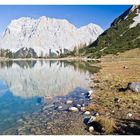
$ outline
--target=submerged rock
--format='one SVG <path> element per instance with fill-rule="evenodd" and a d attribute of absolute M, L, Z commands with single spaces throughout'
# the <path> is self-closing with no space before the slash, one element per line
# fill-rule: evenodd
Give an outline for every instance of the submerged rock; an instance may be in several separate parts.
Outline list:
<path fill-rule="evenodd" d="M 68 100 L 67 99 L 66 104 L 72 104 L 74 102 L 72 100 Z"/>
<path fill-rule="evenodd" d="M 78 108 L 74 107 L 70 107 L 69 110 L 69 111 L 74 112 L 78 112 L 79 111 Z"/>
<path fill-rule="evenodd" d="M 85 107 L 81 107 L 80 110 L 80 111 L 84 112 L 85 111 Z"/>
<path fill-rule="evenodd" d="M 62 106 L 58 106 L 58 110 L 61 110 L 63 107 Z"/>
<path fill-rule="evenodd" d="M 132 82 L 128 83 L 128 84 L 127 88 L 134 92 L 140 92 L 140 82 Z"/>
<path fill-rule="evenodd" d="M 19 123 L 23 122 L 23 119 L 19 119 L 18 121 L 17 119 L 17 123 Z"/>
<path fill-rule="evenodd" d="M 81 105 L 79 104 L 75 105 L 78 107 L 76 108 L 81 108 Z"/>
<path fill-rule="evenodd" d="M 87 111 L 83 114 L 88 115 L 92 114 L 88 111 Z"/>
<path fill-rule="evenodd" d="M 81 95 L 85 95 L 86 94 L 82 92 Z"/>

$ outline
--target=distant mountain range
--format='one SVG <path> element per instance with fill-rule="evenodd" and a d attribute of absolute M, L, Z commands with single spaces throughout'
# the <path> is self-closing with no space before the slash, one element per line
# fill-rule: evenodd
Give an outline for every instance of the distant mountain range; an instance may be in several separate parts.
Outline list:
<path fill-rule="evenodd" d="M 27 58 L 34 57 L 55 57 L 60 56 L 60 55 L 74 50 L 74 48 L 78 48 L 78 49 L 89 45 L 96 40 L 99 35 L 103 32 L 103 29 L 99 26 L 95 24 L 91 23 L 86 26 L 80 27 L 82 28 L 77 28 L 72 24 L 67 21 L 68 20 L 62 19 L 48 18 L 44 16 L 43 16 L 38 19 L 33 19 L 28 17 L 24 17 L 14 20 L 13 19 L 6 29 L 0 39 L 0 56 L 5 57 L 25 58 L 26 56 Z"/>
<path fill-rule="evenodd" d="M 97 39 L 97 40 L 87 47 L 79 50 L 79 55 L 82 56 L 98 58 L 105 55 L 110 54 L 117 54 L 118 52 L 122 52 L 136 48 L 140 48 L 140 5 L 136 5 L 132 6 L 121 15 L 114 20 L 109 29 L 108 29 L 101 34 Z M 76 52 L 71 53 L 74 54 L 76 54 Z"/>

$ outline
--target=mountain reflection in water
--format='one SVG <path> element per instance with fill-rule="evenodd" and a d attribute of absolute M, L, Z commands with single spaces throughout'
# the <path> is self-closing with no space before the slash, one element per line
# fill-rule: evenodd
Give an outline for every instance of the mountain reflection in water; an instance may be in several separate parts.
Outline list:
<path fill-rule="evenodd" d="M 38 61 L 35 60 L 31 61 L 12 61 L 4 62 L 0 63 L 0 80 L 4 81 L 9 89 L 15 96 L 19 96 L 24 98 L 28 98 L 34 96 L 53 96 L 64 95 L 76 87 L 80 87 L 87 88 L 89 87 L 90 79 L 90 72 L 81 70 L 70 64 L 62 61 Z"/>

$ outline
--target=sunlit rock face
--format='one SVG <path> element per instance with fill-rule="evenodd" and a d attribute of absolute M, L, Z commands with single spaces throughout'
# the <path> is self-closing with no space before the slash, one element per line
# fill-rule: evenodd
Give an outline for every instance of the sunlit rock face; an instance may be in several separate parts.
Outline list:
<path fill-rule="evenodd" d="M 71 51 L 76 47 L 81 47 L 89 44 L 96 40 L 99 35 L 103 32 L 103 29 L 99 26 L 95 24 L 91 23 L 87 25 L 80 28 L 76 28 L 73 24 L 64 19 L 60 19 L 50 18 L 44 16 L 37 19 L 33 19 L 28 17 L 24 17 L 14 20 L 11 21 L 11 22 L 6 29 L 0 40 L 0 48 L 7 49 L 8 49 L 15 53 L 16 52 L 22 48 L 33 48 L 38 57 L 44 57 L 49 56 L 54 53 L 57 55 L 66 51 Z"/>
<path fill-rule="evenodd" d="M 56 96 L 65 95 L 67 94 L 75 88 L 77 87 L 88 88 L 90 80 L 89 79 L 89 74 L 88 72 L 84 72 L 74 68 L 73 66 L 68 65 L 63 62 L 57 61 L 26 61 L 16 61 L 16 62 L 9 64 L 3 64 L 1 63 L 0 75 L 0 79 L 5 82 L 8 88 L 15 96 L 19 96 L 23 98 L 30 98 L 36 96 L 43 96 L 41 97 L 48 96 Z"/>

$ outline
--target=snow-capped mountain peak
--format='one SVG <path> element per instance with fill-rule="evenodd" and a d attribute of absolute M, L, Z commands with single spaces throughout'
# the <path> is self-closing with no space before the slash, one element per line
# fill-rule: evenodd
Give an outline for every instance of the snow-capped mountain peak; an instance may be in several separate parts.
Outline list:
<path fill-rule="evenodd" d="M 34 19 L 29 17 L 24 17 L 17 19 L 11 21 L 11 22 L 6 29 L 2 38 L 0 42 L 0 47 L 4 49 L 8 49 L 12 51 L 13 52 L 15 52 L 23 48 L 32 48 L 36 53 L 38 57 L 41 56 L 47 56 L 51 54 L 49 53 L 59 55 L 60 53 L 64 53 L 64 51 L 72 51 L 75 47 L 84 45 L 88 45 L 92 42 L 96 40 L 97 38 L 103 31 L 101 27 L 95 24 L 91 23 L 86 26 L 80 27 L 81 28 L 76 28 L 75 26 L 65 19 L 61 19 L 49 18 L 45 16 L 43 16 L 38 19 Z"/>

